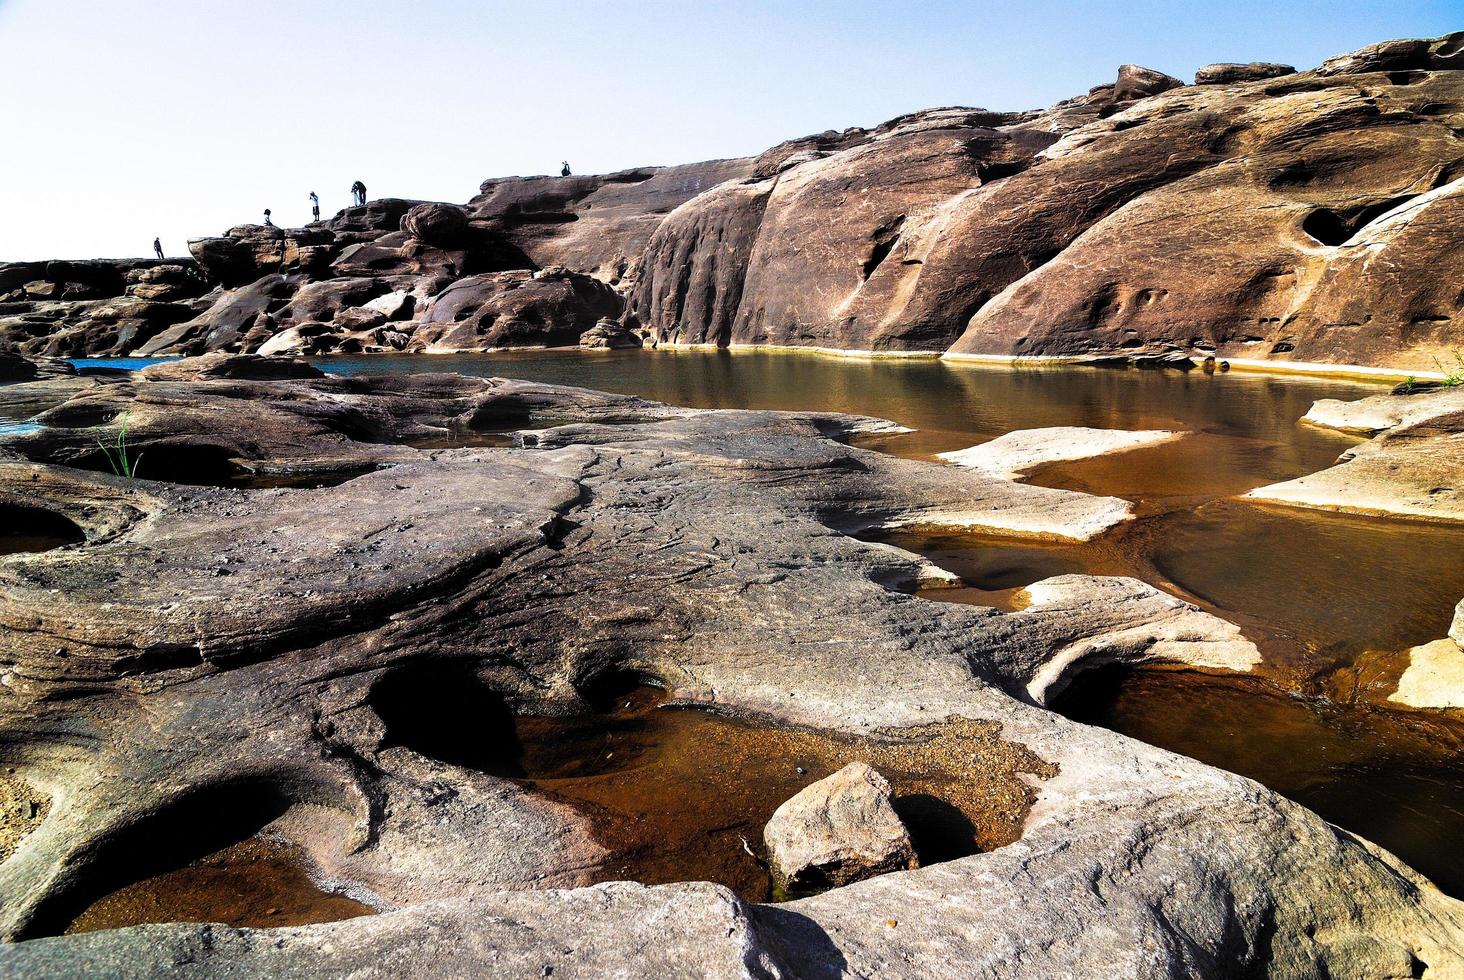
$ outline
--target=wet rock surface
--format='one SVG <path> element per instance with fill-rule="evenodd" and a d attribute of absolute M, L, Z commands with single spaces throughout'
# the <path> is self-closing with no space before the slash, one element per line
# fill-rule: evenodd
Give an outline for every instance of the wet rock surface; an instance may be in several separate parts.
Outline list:
<path fill-rule="evenodd" d="M 1095 498 L 1002 481 L 956 467 L 883 457 L 838 441 L 888 422 L 814 413 L 692 411 L 575 389 L 450 377 L 248 380 L 214 362 L 141 379 L 92 380 L 59 425 L 24 445 L 28 459 L 0 462 L 0 501 L 45 507 L 77 523 L 84 543 L 0 560 L 0 748 L 9 781 L 51 801 L 0 867 L 0 928 L 17 943 L 0 948 L 0 971 L 17 975 L 394 972 L 408 976 L 447 971 L 936 976 L 1446 974 L 1464 953 L 1464 908 L 1386 854 L 1250 781 L 1042 710 L 1027 688 L 1077 643 L 1120 653 L 1158 645 L 1173 659 L 1201 663 L 1215 652 L 1215 627 L 1125 581 L 1070 575 L 1051 586 L 1063 594 L 1017 613 L 929 602 L 901 591 L 923 568 L 913 555 L 849 538 L 845 529 L 964 518 L 975 499 L 1053 526 L 1084 518 Z M 438 728 L 478 717 L 591 714 L 623 674 L 656 681 L 672 711 L 716 710 L 763 731 L 879 741 L 871 761 L 900 790 L 902 765 L 927 780 L 929 795 L 991 826 L 974 850 L 781 905 L 754 905 L 718 884 L 600 884 L 632 854 L 585 805 L 475 759 L 449 758 L 404 731 L 400 704 L 431 704 Z M 382 915 L 275 930 L 168 924 L 52 938 L 95 899 L 185 857 L 201 826 L 244 841 L 267 827 Z M 236 489 L 121 477 L 75 467 L 86 433 L 120 411 L 134 417 L 138 443 L 231 437 L 257 461 L 324 458 L 373 470 L 341 484 L 307 489 Z M 417 426 L 528 418 L 564 419 L 565 426 L 516 432 L 517 448 L 414 449 L 399 440 Z M 992 772 L 996 808 L 983 811 L 957 798 L 970 773 Z"/>

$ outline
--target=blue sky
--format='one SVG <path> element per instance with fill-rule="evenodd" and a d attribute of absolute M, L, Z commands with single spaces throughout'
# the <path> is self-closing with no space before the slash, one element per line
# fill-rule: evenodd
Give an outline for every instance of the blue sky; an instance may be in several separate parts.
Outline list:
<path fill-rule="evenodd" d="M 352 179 L 364 179 L 373 195 L 466 201 L 485 177 L 549 172 L 567 157 L 578 173 L 754 153 L 785 138 L 882 120 L 917 108 L 958 103 L 1004 109 L 1040 107 L 1112 79 L 1117 64 L 1133 61 L 1189 79 L 1197 66 L 1212 61 L 1278 60 L 1309 68 L 1330 55 L 1390 37 L 1433 36 L 1464 27 L 1464 0 L 1369 2 L 1044 2 L 659 2 L 473 2 L 451 0 L 0 0 L 0 260 L 145 254 L 158 234 L 171 254 L 184 252 L 186 238 L 216 233 L 273 209 L 278 223 L 308 220 L 307 192 L 316 189 L 328 214 L 347 203 Z"/>

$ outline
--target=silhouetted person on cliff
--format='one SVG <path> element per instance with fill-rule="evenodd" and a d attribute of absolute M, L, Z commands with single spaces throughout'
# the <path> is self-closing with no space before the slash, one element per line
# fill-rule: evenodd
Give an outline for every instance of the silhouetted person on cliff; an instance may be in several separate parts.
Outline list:
<path fill-rule="evenodd" d="M 352 184 L 351 189 L 354 203 L 359 206 L 366 204 L 367 198 L 367 189 L 363 182 L 357 180 Z"/>
<path fill-rule="evenodd" d="M 563 177 L 571 176 L 571 170 L 567 161 L 563 161 L 560 176 Z"/>
<path fill-rule="evenodd" d="M 269 209 L 264 209 L 264 226 L 273 228 L 272 215 L 272 211 Z"/>
<path fill-rule="evenodd" d="M 160 238 L 156 237 L 155 238 L 153 245 L 154 250 L 158 259 L 161 260 L 165 258 L 164 252 L 160 242 Z"/>
<path fill-rule="evenodd" d="M 313 221 L 320 221 L 320 214 L 319 199 L 316 193 L 312 190 L 309 194 L 309 198 L 311 202 Z"/>

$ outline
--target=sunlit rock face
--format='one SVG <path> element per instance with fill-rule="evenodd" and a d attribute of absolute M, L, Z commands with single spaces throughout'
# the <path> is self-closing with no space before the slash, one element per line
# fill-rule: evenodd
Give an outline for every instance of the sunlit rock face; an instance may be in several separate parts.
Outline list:
<path fill-rule="evenodd" d="M 660 339 L 686 342 L 765 343 L 875 350 L 945 349 L 975 355 L 1131 355 L 1169 351 L 1246 358 L 1369 364 L 1431 369 L 1433 357 L 1458 343 L 1456 274 L 1433 276 L 1429 269 L 1455 269 L 1461 106 L 1458 35 L 1431 42 L 1406 42 L 1395 52 L 1336 59 L 1324 70 L 1278 77 L 1286 66 L 1213 66 L 1194 87 L 1127 65 L 1117 86 L 1094 90 L 1081 111 L 1069 104 L 1022 116 L 935 111 L 800 148 L 741 184 L 704 195 L 670 216 L 652 241 L 631 308 Z"/>
<path fill-rule="evenodd" d="M 766 345 L 984 356 L 1129 357 L 1210 356 L 1244 360 L 1365 365 L 1427 372 L 1460 344 L 1464 159 L 1456 134 L 1464 125 L 1464 33 L 1433 39 L 1383 42 L 1304 72 L 1269 63 L 1205 65 L 1192 85 L 1140 65 L 1121 65 L 1113 82 L 1039 112 L 927 109 L 885 123 L 789 140 L 756 157 L 630 170 L 605 175 L 492 179 L 465 206 L 403 199 L 379 199 L 298 230 L 248 224 L 190 243 L 194 261 L 151 269 L 139 261 L 0 266 L 0 337 L 45 354 L 198 354 L 209 350 L 314 353 L 443 349 L 441 322 L 424 331 L 424 313 L 457 284 L 459 295 L 482 277 L 555 268 L 604 283 L 613 298 L 582 323 L 555 298 L 525 304 L 497 327 L 456 331 L 450 349 L 571 345 L 601 317 L 613 317 L 654 344 Z M 401 292 L 414 300 L 385 312 L 293 298 L 316 281 L 359 280 L 373 298 Z"/>

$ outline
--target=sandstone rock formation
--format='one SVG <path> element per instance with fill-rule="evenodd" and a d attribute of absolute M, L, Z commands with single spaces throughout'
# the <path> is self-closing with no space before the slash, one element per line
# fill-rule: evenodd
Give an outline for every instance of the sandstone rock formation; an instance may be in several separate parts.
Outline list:
<path fill-rule="evenodd" d="M 0 560 L 0 750 L 14 792 L 45 803 L 0 867 L 0 930 L 0 972 L 8 975 L 400 972 L 403 976 L 471 972 L 937 976 L 1448 975 L 1464 954 L 1464 908 L 1386 854 L 1250 781 L 1037 708 L 1027 690 L 1079 641 L 1092 651 L 1160 648 L 1196 663 L 1215 651 L 1214 631 L 1123 582 L 1072 575 L 1022 613 L 933 602 L 896 590 L 921 572 L 914 557 L 840 531 L 943 514 L 995 494 L 989 476 L 936 463 L 889 459 L 837 441 L 880 421 L 806 413 L 691 411 L 574 389 L 459 377 L 250 379 L 262 362 L 218 358 L 155 369 L 146 378 L 50 380 L 68 400 L 0 466 L 0 506 L 42 508 L 75 524 L 79 543 Z M 795 731 L 870 745 L 888 775 L 907 752 L 960 787 L 1004 765 L 997 838 L 937 861 L 781 905 L 758 905 L 708 883 L 608 884 L 645 844 L 525 780 L 470 760 L 444 761 L 430 732 L 501 713 L 565 717 L 593 712 L 605 680 L 627 672 L 653 680 L 683 713 L 707 708 L 757 726 L 764 746 Z M 298 847 L 315 868 L 386 914 L 294 929 L 240 929 L 184 924 L 55 936 L 81 904 L 178 853 L 201 827 L 247 836 L 262 826 Z M 208 444 L 262 463 L 312 461 L 346 481 L 295 489 L 178 482 L 200 470 Z M 138 448 L 176 447 L 173 470 L 135 481 L 111 475 L 82 451 L 122 411 L 136 419 Z M 517 448 L 414 448 L 419 435 L 525 424 L 529 418 L 570 424 L 516 432 Z M 1089 497 L 1003 482 L 1011 504 L 1083 518 Z M 993 751 L 929 752 L 958 726 L 979 726 Z M 404 729 L 401 704 L 430 705 L 430 724 Z"/>
<path fill-rule="evenodd" d="M 1184 433 L 1165 430 L 1132 431 L 1063 426 L 1040 429 L 1014 431 L 977 446 L 938 454 L 938 458 L 966 467 L 1008 479 L 1017 479 L 1051 463 L 1077 460 L 1131 451 L 1161 444 L 1182 437 Z"/>
<path fill-rule="evenodd" d="M 640 349 L 644 343 L 640 336 L 628 330 L 616 320 L 606 317 L 596 322 L 595 326 L 580 335 L 579 346 L 590 349 Z"/>
<path fill-rule="evenodd" d="M 613 317 L 659 344 L 776 345 L 877 352 L 946 351 L 958 356 L 1224 357 L 1234 361 L 1352 364 L 1426 373 L 1464 343 L 1459 324 L 1464 157 L 1456 134 L 1464 125 L 1464 33 L 1435 39 L 1390 41 L 1330 60 L 1312 72 L 1267 63 L 1206 65 L 1192 87 L 1153 69 L 1121 65 L 1115 81 L 1041 111 L 1003 113 L 971 108 L 926 109 L 882 124 L 790 140 L 751 158 L 587 176 L 489 179 L 466 206 L 388 197 L 299 230 L 243 225 L 192 244 L 200 279 L 149 269 L 139 261 L 70 264 L 84 272 L 46 273 L 46 262 L 0 267 L 0 335 L 35 353 L 356 352 L 571 344 L 601 316 Z M 510 273 L 518 279 L 554 267 L 614 288 L 587 324 L 562 324 L 560 298 L 501 327 L 467 328 L 446 345 L 413 336 L 424 312 L 455 284 Z M 329 280 L 333 289 L 413 296 L 377 324 L 356 305 L 293 304 L 293 293 Z"/>
<path fill-rule="evenodd" d="M 1433 709 L 1464 709 L 1464 600 L 1460 600 L 1448 637 L 1415 647 L 1406 652 L 1407 664 L 1389 701 L 1416 708 Z"/>
<path fill-rule="evenodd" d="M 612 289 L 599 281 L 555 266 L 536 273 L 506 272 L 460 279 L 430 300 L 413 337 L 413 348 L 431 351 L 480 350 L 514 346 L 572 346 L 602 318 L 618 316 L 621 303 Z"/>
<path fill-rule="evenodd" d="M 1274 63 L 1219 63 L 1204 66 L 1196 71 L 1194 81 L 1195 85 L 1220 84 L 1229 84 L 1258 81 L 1293 74 L 1297 71 L 1293 66 Z"/>
<path fill-rule="evenodd" d="M 1397 690 L 1387 700 L 1418 708 L 1441 709 L 1464 709 L 1464 648 L 1450 637 L 1416 647 L 1407 652 L 1408 664 L 1398 682 Z"/>
<path fill-rule="evenodd" d="M 1311 424 L 1376 435 L 1368 442 L 1342 453 L 1337 465 L 1323 471 L 1250 491 L 1245 497 L 1268 502 L 1349 512 L 1383 514 L 1434 520 L 1464 521 L 1464 388 L 1454 387 L 1409 394 L 1380 395 L 1350 403 L 1327 400 L 1316 403 L 1304 420 Z"/>
<path fill-rule="evenodd" d="M 890 783 L 866 763 L 856 762 L 810 785 L 777 809 L 763 832 L 773 876 L 780 887 L 790 893 L 841 886 L 880 874 L 914 868 L 918 864 L 910 836 L 893 807 Z"/>

